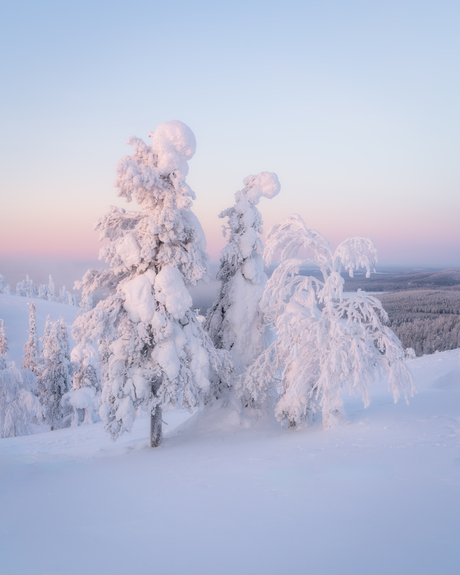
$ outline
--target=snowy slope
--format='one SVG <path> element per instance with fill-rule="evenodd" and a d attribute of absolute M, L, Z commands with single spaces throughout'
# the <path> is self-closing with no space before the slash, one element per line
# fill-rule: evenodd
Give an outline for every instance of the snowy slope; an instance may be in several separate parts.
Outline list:
<path fill-rule="evenodd" d="M 371 406 L 365 411 L 358 399 L 346 398 L 348 425 L 324 432 L 319 420 L 305 430 L 286 430 L 268 418 L 249 428 L 238 424 L 238 415 L 230 410 L 212 411 L 206 418 L 194 416 L 183 424 L 187 416 L 182 410 L 164 414 L 169 426 L 163 445 L 155 450 L 148 448 L 148 418 L 137 419 L 133 433 L 112 444 L 99 424 L 0 441 L 0 573 L 7 575 L 147 574 L 170 575 L 302 574 L 335 575 L 457 575 L 460 562 L 460 385 L 459 350 L 423 357 L 411 362 L 419 393 L 409 403 L 394 404 L 384 384 L 373 389 Z"/>
<path fill-rule="evenodd" d="M 70 330 L 76 316 L 81 309 L 78 307 L 44 300 L 36 298 L 28 298 L 24 297 L 0 294 L 0 318 L 4 320 L 9 346 L 8 358 L 16 362 L 17 367 L 21 366 L 23 355 L 23 347 L 28 338 L 29 316 L 29 311 L 28 302 L 34 302 L 36 306 L 37 335 L 40 339 L 43 335 L 46 319 L 49 314 L 52 321 L 56 321 L 61 316 L 62 316 L 68 328 L 69 334 L 69 343 L 72 347 L 74 343 L 70 336 Z"/>

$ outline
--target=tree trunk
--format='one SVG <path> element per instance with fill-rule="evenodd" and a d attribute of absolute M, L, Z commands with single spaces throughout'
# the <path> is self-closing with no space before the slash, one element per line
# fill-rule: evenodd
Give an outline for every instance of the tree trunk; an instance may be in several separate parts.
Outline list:
<path fill-rule="evenodd" d="M 162 440 L 162 410 L 160 405 L 158 405 L 153 408 L 151 412 L 150 433 L 150 443 L 151 447 L 158 447 Z M 155 396 L 156 395 L 161 385 L 161 379 L 155 380 L 152 384 L 152 390 Z"/>
<path fill-rule="evenodd" d="M 162 408 L 158 405 L 152 409 L 151 415 L 150 430 L 150 443 L 151 447 L 155 447 L 159 446 L 162 440 Z"/>

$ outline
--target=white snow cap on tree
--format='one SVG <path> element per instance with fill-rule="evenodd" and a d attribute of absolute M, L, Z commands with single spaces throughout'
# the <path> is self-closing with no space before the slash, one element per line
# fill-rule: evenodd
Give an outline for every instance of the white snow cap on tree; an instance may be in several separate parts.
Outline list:
<path fill-rule="evenodd" d="M 159 125 L 155 131 L 148 133 L 152 140 L 151 144 L 152 150 L 158 157 L 157 164 L 157 168 L 164 174 L 169 174 L 176 171 L 180 171 L 184 176 L 188 174 L 188 168 L 187 161 L 191 159 L 195 153 L 196 149 L 196 139 L 191 129 L 183 123 L 177 120 L 172 120 Z"/>
<path fill-rule="evenodd" d="M 280 190 L 280 184 L 277 176 L 275 173 L 267 172 L 262 172 L 255 176 L 251 175 L 243 180 L 245 187 L 244 192 L 246 199 L 255 205 L 257 205 L 262 196 L 270 199 L 276 196 Z"/>

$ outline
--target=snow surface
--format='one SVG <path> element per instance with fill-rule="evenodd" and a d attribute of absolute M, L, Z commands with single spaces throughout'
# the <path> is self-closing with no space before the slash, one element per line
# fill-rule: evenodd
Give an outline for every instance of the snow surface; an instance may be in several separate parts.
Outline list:
<path fill-rule="evenodd" d="M 213 410 L 205 417 L 176 410 L 163 414 L 168 426 L 163 445 L 155 450 L 148 447 L 149 418 L 138 418 L 131 433 L 111 444 L 100 423 L 0 441 L 0 573 L 20 575 L 79 575 L 83 573 L 201 575 L 305 573 L 324 575 L 407 575 L 458 574 L 460 558 L 460 381 L 459 350 L 419 358 L 410 362 L 419 392 L 409 403 L 394 404 L 384 382 L 372 389 L 370 406 L 366 411 L 359 399 L 344 397 L 349 424 L 324 432 L 319 419 L 307 429 L 287 430 L 268 417 L 251 426 L 230 408 Z"/>

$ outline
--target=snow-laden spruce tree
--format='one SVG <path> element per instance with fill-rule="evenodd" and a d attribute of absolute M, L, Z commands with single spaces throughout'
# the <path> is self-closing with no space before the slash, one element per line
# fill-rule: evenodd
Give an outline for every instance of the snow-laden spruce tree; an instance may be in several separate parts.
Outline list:
<path fill-rule="evenodd" d="M 265 330 L 259 306 L 267 279 L 264 269 L 263 248 L 260 236 L 262 232 L 262 218 L 257 206 L 261 197 L 272 198 L 279 193 L 280 185 L 275 173 L 263 172 L 255 176 L 251 175 L 244 179 L 244 188 L 235 194 L 236 204 L 219 214 L 219 218 L 228 218 L 228 224 L 224 228 L 224 234 L 229 241 L 221 253 L 220 266 L 217 277 L 221 282 L 218 298 L 208 312 L 206 317 L 205 326 L 216 347 L 230 351 L 235 367 L 235 375 L 241 374 L 262 352 L 265 348 L 264 334 Z"/>
<path fill-rule="evenodd" d="M 37 378 L 41 371 L 41 361 L 37 336 L 36 317 L 36 304 L 32 302 L 28 303 L 29 309 L 29 338 L 24 346 L 23 355 L 23 359 L 21 367 L 23 369 L 28 369 L 33 372 Z"/>
<path fill-rule="evenodd" d="M 44 419 L 52 430 L 67 426 L 70 422 L 68 417 L 71 411 L 69 405 L 62 405 L 62 398 L 71 389 L 73 370 L 72 365 L 68 357 L 69 352 L 67 343 L 63 338 L 63 318 L 51 323 L 48 315 L 42 346 L 43 362 L 42 370 L 38 378 L 38 387 L 40 402 L 42 406 Z"/>
<path fill-rule="evenodd" d="M 325 238 L 316 231 L 307 229 L 301 217 L 294 214 L 275 226 L 268 234 L 265 251 L 266 264 L 270 263 L 276 251 L 281 251 L 281 262 L 267 283 L 261 306 L 267 320 L 276 330 L 277 338 L 249 369 L 246 376 L 240 380 L 239 395 L 246 401 L 252 400 L 257 407 L 265 408 L 276 385 L 278 392 L 275 408 L 276 417 L 292 426 L 308 420 L 311 413 L 321 409 L 324 429 L 335 426 L 343 418 L 341 391 L 346 389 L 355 394 L 360 393 L 367 408 L 369 401 L 368 386 L 385 374 L 395 401 L 402 395 L 414 394 L 414 386 L 412 376 L 403 362 L 404 352 L 399 340 L 386 325 L 387 315 L 379 300 L 360 291 L 344 299 L 341 271 L 346 269 L 352 276 L 354 270 L 365 268 L 368 276 L 376 261 L 376 249 L 371 239 L 359 237 L 344 240 L 334 252 Z M 322 275 L 322 281 L 312 276 L 300 274 L 303 267 L 312 265 L 318 267 Z"/>
<path fill-rule="evenodd" d="M 3 320 L 0 320 L 0 437 L 3 438 L 31 434 L 34 425 L 38 424 L 41 416 L 41 408 L 39 400 L 33 392 L 36 385 L 36 379 L 33 373 L 26 369 L 18 370 L 13 361 L 8 361 L 7 355 L 8 345 Z"/>
<path fill-rule="evenodd" d="M 102 393 L 100 414 L 111 437 L 115 439 L 122 433 L 131 429 L 138 408 L 145 408 L 151 411 L 151 446 L 157 446 L 161 442 L 162 407 L 174 406 L 180 401 L 185 408 L 193 409 L 212 400 L 217 395 L 216 382 L 230 374 L 232 364 L 226 353 L 216 349 L 191 308 L 192 300 L 187 288 L 206 276 L 205 240 L 201 226 L 191 210 L 194 194 L 185 180 L 188 170 L 187 162 L 195 152 L 195 138 L 191 130 L 178 120 L 159 125 L 151 134 L 151 146 L 135 136 L 127 141 L 134 147 L 134 153 L 118 161 L 115 185 L 119 195 L 129 202 L 134 198 L 142 210 L 128 212 L 114 206 L 95 226 L 101 232 L 100 239 L 109 241 L 101 250 L 100 257 L 110 264 L 110 269 L 103 271 L 89 270 L 75 288 L 83 290 L 83 299 L 97 290 L 105 291 L 106 297 L 91 310 L 79 316 L 74 326 L 73 335 L 79 345 L 92 341 L 97 343 L 101 365 Z"/>
<path fill-rule="evenodd" d="M 55 287 L 54 282 L 51 275 L 49 275 L 49 282 L 47 288 L 47 299 L 50 301 L 54 301 L 56 300 L 55 293 Z"/>

